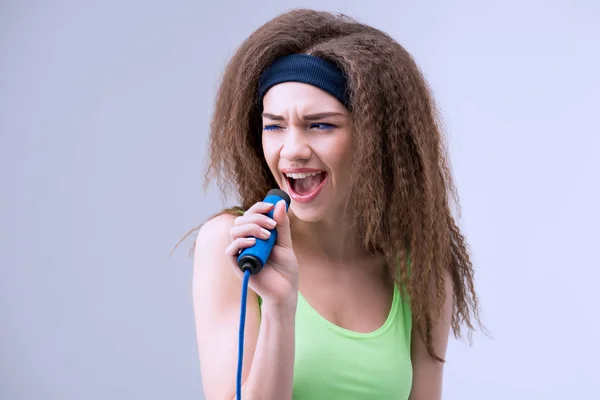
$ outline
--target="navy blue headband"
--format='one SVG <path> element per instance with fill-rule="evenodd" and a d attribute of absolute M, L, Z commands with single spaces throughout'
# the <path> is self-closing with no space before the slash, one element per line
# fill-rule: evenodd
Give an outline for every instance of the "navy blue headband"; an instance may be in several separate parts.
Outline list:
<path fill-rule="evenodd" d="M 341 69 L 332 63 L 319 57 L 305 54 L 293 54 L 278 59 L 264 71 L 259 80 L 259 87 L 258 91 L 260 108 L 262 108 L 263 97 L 270 88 L 280 83 L 287 82 L 299 82 L 309 84 L 319 88 L 327 92 L 338 99 L 343 104 L 348 108 L 349 104 L 349 98 L 347 88 L 347 81 Z"/>

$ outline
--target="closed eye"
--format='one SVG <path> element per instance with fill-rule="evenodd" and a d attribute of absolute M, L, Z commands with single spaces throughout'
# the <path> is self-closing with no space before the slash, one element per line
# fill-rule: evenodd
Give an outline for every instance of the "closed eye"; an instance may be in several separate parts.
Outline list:
<path fill-rule="evenodd" d="M 332 124 L 328 123 L 313 123 L 311 124 L 310 125 L 310 129 L 326 130 L 330 130 L 336 128 L 336 126 Z M 266 131 L 270 131 L 280 129 L 282 129 L 282 127 L 278 125 L 265 125 L 263 129 Z"/>
<path fill-rule="evenodd" d="M 336 127 L 335 125 L 327 123 L 314 123 L 310 125 L 311 130 L 312 129 L 315 128 L 321 130 L 330 130 Z"/>

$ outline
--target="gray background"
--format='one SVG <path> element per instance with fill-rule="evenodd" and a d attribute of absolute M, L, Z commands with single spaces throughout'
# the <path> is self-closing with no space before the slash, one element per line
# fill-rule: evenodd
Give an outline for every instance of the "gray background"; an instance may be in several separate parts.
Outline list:
<path fill-rule="evenodd" d="M 245 37 L 274 15 L 296 6 L 341 11 L 392 34 L 416 57 L 435 93 L 450 137 L 450 151 L 463 206 L 461 225 L 471 244 L 484 320 L 494 338 L 475 335 L 473 348 L 463 341 L 451 341 L 445 373 L 444 399 L 598 399 L 599 297 L 599 137 L 600 5 L 594 1 L 332 1 L 163 1 L 1 1 L 0 8 L 0 399 L 202 399 L 191 299 L 191 261 L 187 253 L 190 241 L 169 260 L 170 249 L 185 232 L 221 206 L 215 189 L 204 195 L 201 186 L 208 126 L 216 84 L 226 60 Z"/>

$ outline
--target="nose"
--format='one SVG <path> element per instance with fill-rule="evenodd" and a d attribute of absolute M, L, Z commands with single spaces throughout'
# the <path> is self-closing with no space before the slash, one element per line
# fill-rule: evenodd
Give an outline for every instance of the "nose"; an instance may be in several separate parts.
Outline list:
<path fill-rule="evenodd" d="M 307 160 L 311 157 L 312 151 L 306 134 L 301 129 L 295 128 L 288 128 L 285 134 L 284 141 L 280 153 L 280 157 L 290 161 Z"/>

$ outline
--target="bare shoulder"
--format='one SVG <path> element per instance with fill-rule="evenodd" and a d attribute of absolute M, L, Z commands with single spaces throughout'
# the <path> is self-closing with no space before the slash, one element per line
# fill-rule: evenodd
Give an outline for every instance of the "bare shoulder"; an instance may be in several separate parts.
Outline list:
<path fill-rule="evenodd" d="M 216 242 L 223 242 L 229 240 L 229 232 L 234 223 L 236 216 L 228 213 L 226 213 L 214 217 L 207 221 L 200 229 L 196 238 L 196 249 L 199 248 L 198 244 L 216 244 Z"/>
<path fill-rule="evenodd" d="M 231 285 L 236 284 L 236 292 L 239 281 L 239 279 L 232 270 L 230 257 L 224 253 L 231 240 L 230 231 L 236 217 L 231 214 L 221 214 L 209 220 L 202 226 L 197 235 L 195 243 L 194 256 L 194 291 L 200 290 L 214 292 L 223 294 L 222 290 Z"/>

